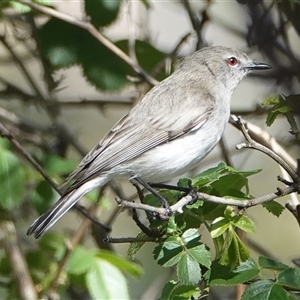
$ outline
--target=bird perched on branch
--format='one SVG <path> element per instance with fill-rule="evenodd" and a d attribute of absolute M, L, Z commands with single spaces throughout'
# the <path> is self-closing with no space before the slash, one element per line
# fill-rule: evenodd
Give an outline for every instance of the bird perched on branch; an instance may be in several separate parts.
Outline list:
<path fill-rule="evenodd" d="M 170 76 L 151 89 L 139 103 L 129 111 L 83 159 L 78 166 L 68 177 L 65 184 L 71 184 L 54 206 L 37 219 L 30 227 L 27 234 L 34 234 L 37 239 L 69 210 L 82 197 L 91 190 L 101 187 L 116 177 L 126 177 L 137 181 L 147 188 L 149 182 L 163 182 L 174 177 L 181 175 L 195 167 L 216 145 L 220 139 L 230 116 L 230 101 L 234 90 L 242 79 L 251 71 L 269 69 L 270 65 L 253 62 L 246 54 L 231 48 L 218 46 L 204 48 L 184 58 L 179 68 Z M 168 204 L 165 199 L 161 199 L 163 207 L 168 208 Z"/>

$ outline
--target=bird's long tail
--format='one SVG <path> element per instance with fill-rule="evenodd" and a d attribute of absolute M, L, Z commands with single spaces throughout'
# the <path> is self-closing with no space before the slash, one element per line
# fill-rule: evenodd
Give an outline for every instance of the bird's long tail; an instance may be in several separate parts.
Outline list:
<path fill-rule="evenodd" d="M 41 236 L 52 226 L 70 209 L 77 203 L 83 196 L 94 188 L 101 186 L 105 183 L 104 180 L 96 180 L 94 179 L 73 190 L 64 195 L 56 202 L 52 208 L 51 208 L 37 219 L 29 228 L 27 232 L 27 236 L 28 235 L 34 234 L 35 238 L 39 238 Z"/>

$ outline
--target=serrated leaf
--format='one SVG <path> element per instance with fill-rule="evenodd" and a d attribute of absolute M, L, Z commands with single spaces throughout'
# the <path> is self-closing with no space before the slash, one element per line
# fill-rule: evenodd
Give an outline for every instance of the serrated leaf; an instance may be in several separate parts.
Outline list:
<path fill-rule="evenodd" d="M 128 72 L 129 68 L 122 59 L 108 49 L 104 46 L 90 34 L 86 31 L 79 27 L 57 19 L 51 19 L 39 29 L 39 41 L 42 49 L 48 59 L 52 65 L 56 69 L 69 67 L 75 64 L 81 65 L 85 78 L 92 84 L 98 88 L 104 90 L 114 90 L 122 88 L 127 82 L 126 76 Z"/>
<path fill-rule="evenodd" d="M 190 178 L 180 178 L 177 183 L 178 188 L 179 187 L 186 188 L 190 188 L 190 187 L 192 183 Z"/>
<path fill-rule="evenodd" d="M 66 266 L 66 271 L 69 273 L 77 275 L 80 274 L 86 273 L 92 269 L 94 265 L 94 253 L 90 251 L 88 251 L 81 246 L 77 246 L 72 252 Z"/>
<path fill-rule="evenodd" d="M 221 174 L 226 168 L 226 164 L 223 162 L 222 162 L 216 167 L 214 167 L 207 170 L 199 174 L 192 179 L 193 186 L 202 186 L 209 182 L 213 182 L 219 179 L 221 175 Z"/>
<path fill-rule="evenodd" d="M 85 33 L 82 29 L 75 26 L 66 22 L 53 18 L 39 28 L 38 33 L 38 41 L 43 51 L 53 67 L 57 69 L 62 68 L 69 67 L 79 62 L 79 50 L 80 44 L 79 44 L 82 39 L 82 37 Z"/>
<path fill-rule="evenodd" d="M 25 171 L 18 158 L 11 152 L 5 148 L 4 144 L 0 143 L 0 189 L 1 197 L 0 206 L 6 210 L 10 210 L 16 207 L 20 204 L 23 199 L 26 183 Z"/>
<path fill-rule="evenodd" d="M 156 247 L 155 246 L 154 253 L 154 257 L 161 266 L 168 267 L 172 266 L 175 264 L 179 261 L 182 251 L 183 250 L 179 240 L 178 241 L 176 237 L 169 237 L 163 242 Z"/>
<path fill-rule="evenodd" d="M 233 217 L 231 222 L 237 227 L 244 231 L 248 233 L 254 233 L 255 231 L 255 226 L 252 220 L 248 217 L 244 215 L 238 215 L 240 216 L 235 216 Z"/>
<path fill-rule="evenodd" d="M 273 282 L 269 280 L 260 280 L 248 286 L 242 296 L 242 300 L 248 300 L 252 299 L 259 300 L 291 300 L 290 295 L 287 291 L 286 291 L 280 286 Z"/>
<path fill-rule="evenodd" d="M 209 269 L 211 264 L 210 257 L 211 259 L 211 255 L 210 253 L 206 248 L 204 244 L 201 244 L 188 249 L 188 254 L 196 261 L 200 264 L 204 266 Z"/>
<path fill-rule="evenodd" d="M 94 257 L 93 268 L 87 273 L 86 277 L 86 284 L 88 288 L 89 293 L 92 295 L 93 299 L 104 299 L 108 300 L 123 299 L 130 299 L 128 289 L 125 278 L 121 271 L 116 267 L 112 264 L 102 259 Z"/>
<path fill-rule="evenodd" d="M 227 192 L 231 190 L 235 190 L 239 191 L 242 187 L 246 186 L 248 181 L 245 177 L 240 174 L 230 174 L 223 176 L 218 180 L 212 183 L 211 185 L 218 193 L 221 197 L 231 195 Z"/>
<path fill-rule="evenodd" d="M 99 258 L 103 259 L 114 265 L 120 270 L 125 272 L 135 277 L 140 277 L 143 273 L 143 268 L 137 264 L 121 257 L 116 254 L 109 251 L 101 250 L 96 256 Z"/>
<path fill-rule="evenodd" d="M 229 220 L 224 218 L 225 217 L 220 217 L 216 219 L 215 219 L 211 225 L 210 229 L 210 233 L 212 238 L 216 238 L 222 235 L 228 229 L 230 225 L 230 221 Z"/>
<path fill-rule="evenodd" d="M 222 285 L 226 286 L 230 286 L 244 283 L 249 281 L 255 278 L 259 274 L 260 270 L 252 259 L 250 259 L 244 262 L 243 262 L 233 271 L 229 266 L 225 266 L 218 263 L 218 261 L 215 261 L 212 263 L 210 276 L 209 281 L 210 281 L 210 285 L 214 286 L 214 285 L 218 286 Z"/>
<path fill-rule="evenodd" d="M 274 270 L 279 271 L 285 270 L 290 268 L 286 265 L 269 258 L 261 256 L 260 256 L 258 260 L 259 265 L 261 268 Z"/>
<path fill-rule="evenodd" d="M 289 268 L 279 273 L 278 277 L 276 282 L 281 285 L 286 287 L 300 291 L 300 269 L 298 268 Z"/>
<path fill-rule="evenodd" d="M 127 251 L 127 257 L 132 260 L 134 260 L 136 256 L 136 255 L 139 251 L 146 243 L 147 242 L 131 242 Z M 143 237 L 144 237 L 147 235 L 143 232 L 139 232 L 136 237 L 138 238 Z"/>
<path fill-rule="evenodd" d="M 122 0 L 86 0 L 84 1 L 84 5 L 85 11 L 87 16 L 91 18 L 91 20 L 92 24 L 96 27 L 101 27 L 106 26 L 110 24 L 114 21 L 115 21 L 118 15 L 122 1 Z"/>
<path fill-rule="evenodd" d="M 201 270 L 199 265 L 198 262 L 193 259 L 190 255 L 184 254 L 180 257 L 180 259 L 177 266 L 177 275 L 180 282 L 187 285 L 196 285 L 201 279 Z"/>
<path fill-rule="evenodd" d="M 277 202 L 273 200 L 271 201 L 265 202 L 261 205 L 269 211 L 267 212 L 269 212 L 278 217 L 280 216 L 285 208 L 284 206 Z"/>
<path fill-rule="evenodd" d="M 191 242 L 196 241 L 194 240 L 199 241 L 200 236 L 198 230 L 195 228 L 190 228 L 183 233 L 181 237 L 182 241 L 185 245 L 187 245 Z"/>
<path fill-rule="evenodd" d="M 263 102 L 263 106 L 271 106 L 268 113 L 266 121 L 267 126 L 271 126 L 279 114 L 280 115 L 284 115 L 292 111 L 292 108 L 285 96 L 281 95 L 277 95 L 268 98 Z"/>
<path fill-rule="evenodd" d="M 250 251 L 249 250 L 243 243 L 235 232 L 231 227 L 228 234 L 229 236 L 230 242 L 229 246 L 224 249 L 224 252 L 219 261 L 221 265 L 226 265 L 230 266 L 231 270 L 236 268 L 243 262 L 249 259 L 250 255 Z"/>
<path fill-rule="evenodd" d="M 166 57 L 166 54 L 156 48 L 150 43 L 146 41 L 139 40 L 135 40 L 135 48 L 134 48 L 136 56 L 140 66 L 145 70 L 150 73 L 151 73 L 156 66 Z M 125 52 L 129 54 L 129 46 L 130 44 L 128 40 L 121 40 L 116 42 L 116 45 Z M 162 68 L 162 72 L 160 74 L 156 74 L 156 79 L 161 80 L 166 77 L 166 74 L 164 68 Z"/>

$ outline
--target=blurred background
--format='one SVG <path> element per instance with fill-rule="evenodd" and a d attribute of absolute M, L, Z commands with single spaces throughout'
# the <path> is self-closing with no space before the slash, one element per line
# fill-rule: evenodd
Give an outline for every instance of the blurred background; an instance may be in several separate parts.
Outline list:
<path fill-rule="evenodd" d="M 133 72 L 140 68 L 157 80 L 161 80 L 176 68 L 178 59 L 202 47 L 212 45 L 222 45 L 236 48 L 245 52 L 255 61 L 269 63 L 272 67 L 271 71 L 251 75 L 241 83 L 233 95 L 232 104 L 232 113 L 238 115 L 261 129 L 259 133 L 271 143 L 268 134 L 274 137 L 290 156 L 289 161 L 295 169 L 299 152 L 299 139 L 290 133 L 291 125 L 284 116 L 279 116 L 271 126 L 266 125 L 267 110 L 261 103 L 268 97 L 282 94 L 292 101 L 296 123 L 299 115 L 299 89 L 300 9 L 298 1 L 212 1 L 153 1 L 149 0 L 131 1 L 86 1 L 32 1 L 42 7 L 48 5 L 59 13 L 56 19 L 38 9 L 31 10 L 17 1 L 4 1 L 0 3 L 0 121 L 39 162 L 56 182 L 60 183 L 82 158 L 104 135 L 151 87 L 152 82 L 140 72 Z M 22 164 L 15 182 L 9 164 L 15 160 L 5 153 L 0 158 L 2 184 L 0 188 L 3 201 L 0 218 L 14 221 L 21 249 L 37 249 L 36 240 L 25 235 L 28 225 L 58 198 L 58 194 L 54 192 L 41 176 L 36 174 L 25 160 L 18 157 Z M 221 161 L 225 161 L 237 169 L 245 170 L 262 169 L 260 173 L 248 178 L 252 196 L 264 195 L 276 191 L 277 186 L 283 186 L 277 180 L 277 175 L 286 176 L 275 162 L 264 154 L 250 149 L 238 150 L 234 147 L 245 139 L 236 128 L 228 124 L 222 142 L 188 177 L 217 165 Z M 249 245 L 253 250 L 253 258 L 265 251 L 289 266 L 292 260 L 299 258 L 300 240 L 299 225 L 289 210 L 285 210 L 278 218 L 260 206 L 247 209 L 247 213 L 256 224 L 256 232 L 247 237 Z M 115 196 L 133 199 L 136 190 L 127 182 L 116 182 L 102 192 L 104 199 L 95 214 L 99 220 L 112 226 L 111 237 L 135 237 L 140 231 L 127 210 L 120 212 L 114 200 Z M 175 276 L 173 269 L 162 269 L 153 259 L 154 243 L 147 243 L 135 257 L 144 269 L 144 274 L 138 279 L 127 278 L 132 299 L 158 299 L 165 282 Z M 79 27 L 63 22 L 66 15 L 83 22 L 91 22 L 107 40 L 127 53 L 131 63 L 126 64 L 123 59 Z M 82 215 L 73 209 L 50 230 L 71 237 L 76 234 L 84 221 Z M 95 227 L 91 235 L 88 228 L 80 243 L 90 248 L 104 247 L 99 233 Z M 210 299 L 235 299 L 235 289 L 217 290 L 211 293 Z M 105 245 L 125 257 L 129 244 Z M 68 299 L 83 298 L 71 288 L 62 297 Z M 287 201 L 297 205 L 297 197 L 289 195 L 279 200 L 284 206 Z M 3 285 L 2 292 L 3 298 L 13 298 L 13 293 Z M 95 202 L 96 192 L 82 202 L 88 206 Z M 7 141 L 1 139 L 0 144 L 3 154 L 9 147 Z M 208 233 L 200 229 L 206 243 L 212 246 Z M 14 286 L 2 273 L 3 280 Z"/>

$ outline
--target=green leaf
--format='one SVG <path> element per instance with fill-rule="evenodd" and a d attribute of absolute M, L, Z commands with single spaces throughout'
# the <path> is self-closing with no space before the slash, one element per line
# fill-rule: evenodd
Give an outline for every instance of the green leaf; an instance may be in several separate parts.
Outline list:
<path fill-rule="evenodd" d="M 201 279 L 201 270 L 199 265 L 198 262 L 193 259 L 190 255 L 185 254 L 181 256 L 177 266 L 177 274 L 179 281 L 183 283 L 183 284 L 192 285 L 196 285 Z"/>
<path fill-rule="evenodd" d="M 110 263 L 106 260 L 98 257 L 94 257 L 93 265 L 93 269 L 88 272 L 86 276 L 86 284 L 88 288 L 89 293 L 92 295 L 93 299 L 113 299 L 130 299 L 127 285 L 124 276 L 120 270 L 114 265 Z"/>
<path fill-rule="evenodd" d="M 101 250 L 96 256 L 107 261 L 113 265 L 115 265 L 118 269 L 127 273 L 135 277 L 140 277 L 143 273 L 143 268 L 137 264 L 133 262 L 123 258 L 109 251 Z"/>
<path fill-rule="evenodd" d="M 56 233 L 48 232 L 39 240 L 39 246 L 43 252 L 44 250 L 46 254 L 47 253 L 48 253 L 55 257 L 56 259 L 60 259 L 64 254 L 65 253 L 65 249 L 64 236 Z"/>
<path fill-rule="evenodd" d="M 261 268 L 274 270 L 279 271 L 285 270 L 290 268 L 286 265 L 276 261 L 272 259 L 261 256 L 260 256 L 258 260 L 259 265 Z"/>
<path fill-rule="evenodd" d="M 91 18 L 91 20 L 92 24 L 96 27 L 101 27 L 106 26 L 110 24 L 114 21 L 115 21 L 118 15 L 122 1 L 122 0 L 86 0 L 84 1 L 84 5 L 85 11 L 87 16 Z"/>
<path fill-rule="evenodd" d="M 166 55 L 166 54 L 156 48 L 151 44 L 145 41 L 139 40 L 135 40 L 135 48 L 134 48 L 137 60 L 138 61 L 140 66 L 146 71 L 150 73 L 152 72 L 157 65 L 158 64 L 165 59 Z M 116 42 L 116 45 L 125 52 L 129 54 L 129 41 L 127 40 L 121 40 Z M 155 77 L 159 80 L 161 80 L 166 77 L 166 74 L 164 68 L 162 68 L 162 74 L 157 74 L 160 75 Z"/>
<path fill-rule="evenodd" d="M 164 242 L 160 243 L 154 250 L 154 257 L 161 266 L 168 267 L 172 266 L 177 263 L 178 263 L 179 259 L 180 259 L 182 250 L 183 250 L 179 240 L 175 237 L 172 236 L 167 238 Z"/>
<path fill-rule="evenodd" d="M 171 282 L 166 283 L 166 284 L 163 289 L 161 296 L 159 299 L 164 300 L 182 300 L 199 299 L 201 293 L 198 287 L 185 285 L 181 285 L 177 282 L 173 280 L 169 281 Z"/>
<path fill-rule="evenodd" d="M 51 207 L 57 199 L 57 195 L 54 191 L 52 187 L 50 185 L 46 180 L 41 180 L 37 185 L 32 195 L 31 200 L 35 208 L 39 214 L 43 213 Z"/>
<path fill-rule="evenodd" d="M 300 291 L 300 269 L 298 268 L 289 268 L 279 273 L 279 274 L 276 282 L 281 285 L 286 287 Z"/>
<path fill-rule="evenodd" d="M 230 240 L 229 246 L 224 247 L 224 252 L 219 260 L 220 264 L 225 265 L 229 265 L 231 269 L 233 269 L 237 268 L 240 264 L 240 263 L 245 261 L 249 259 L 250 255 L 249 249 L 244 245 L 238 236 L 232 228 L 229 228 L 228 237 L 225 238 Z"/>
<path fill-rule="evenodd" d="M 225 217 L 220 217 L 216 219 L 212 222 L 210 229 L 210 233 L 212 238 L 216 238 L 223 234 L 228 229 L 230 225 L 230 221 L 229 220 L 224 218 Z"/>
<path fill-rule="evenodd" d="M 228 266 L 221 265 L 217 260 L 212 263 L 210 276 L 209 281 L 211 286 L 221 286 L 219 285 L 230 286 L 240 284 L 247 282 L 255 278 L 259 275 L 260 270 L 252 259 L 248 259 L 247 261 L 243 262 L 234 270 L 233 270 Z"/>
<path fill-rule="evenodd" d="M 182 238 L 182 242 L 186 245 L 188 245 L 190 243 L 195 241 L 195 239 L 197 243 L 198 242 L 200 237 L 198 230 L 195 228 L 190 228 L 183 233 L 181 237 Z"/>
<path fill-rule="evenodd" d="M 260 170 L 244 171 L 240 171 L 232 167 L 228 166 L 222 162 L 217 167 L 209 169 L 203 172 L 192 179 L 193 186 L 200 188 L 201 191 L 220 196 L 225 196 L 238 198 L 238 199 L 242 198 L 249 199 L 248 182 L 247 176 L 248 177 L 261 171 Z M 246 194 L 240 191 L 244 186 L 246 189 Z M 205 189 L 209 188 L 209 190 Z"/>
<path fill-rule="evenodd" d="M 280 286 L 273 282 L 269 280 L 260 280 L 248 286 L 242 296 L 242 300 L 254 300 L 252 299 L 259 300 L 292 300 L 291 295 Z"/>
<path fill-rule="evenodd" d="M 84 248 L 81 246 L 77 246 L 72 252 L 69 259 L 66 267 L 66 271 L 69 273 L 77 275 L 80 274 L 86 273 L 92 269 L 94 265 L 94 253 L 90 251 L 88 251 Z"/>
<path fill-rule="evenodd" d="M 223 176 L 218 180 L 212 183 L 211 186 L 216 190 L 217 190 L 220 196 L 227 196 L 231 195 L 232 191 L 239 191 L 242 187 L 246 186 L 248 181 L 245 177 L 240 174 L 229 174 L 224 176 Z M 231 191 L 231 193 L 228 192 Z"/>
<path fill-rule="evenodd" d="M 271 213 L 276 216 L 279 217 L 282 213 L 285 208 L 284 206 L 277 202 L 273 200 L 271 201 L 265 202 L 261 205 L 265 208 Z"/>
<path fill-rule="evenodd" d="M 39 28 L 38 33 L 38 40 L 43 51 L 53 67 L 57 69 L 62 68 L 69 67 L 79 62 L 79 52 L 80 42 L 84 34 L 85 34 L 83 30 L 73 25 L 55 18 L 49 19 L 49 21 Z"/>
<path fill-rule="evenodd" d="M 201 244 L 188 249 L 187 253 L 196 261 L 207 268 L 210 268 L 211 262 L 210 260 L 211 256 L 210 252 L 207 250 L 204 244 Z"/>
<path fill-rule="evenodd" d="M 21 3 L 15 2 L 16 1 L 11 1 L 10 4 L 12 8 L 16 10 L 16 12 L 21 13 L 19 14 L 23 14 L 27 13 L 31 11 L 31 8 L 28 6 Z"/>
<path fill-rule="evenodd" d="M 180 178 L 178 181 L 177 186 L 179 187 L 186 188 L 190 188 L 192 183 L 191 179 L 189 178 Z"/>
<path fill-rule="evenodd" d="M 90 34 L 81 28 L 63 21 L 53 18 L 39 29 L 39 40 L 41 48 L 54 68 L 58 69 L 68 67 L 77 64 L 81 66 L 84 74 L 88 81 L 98 88 L 104 90 L 114 90 L 122 88 L 127 82 L 126 78 L 129 68 L 123 60 L 104 46 Z"/>
<path fill-rule="evenodd" d="M 172 281 L 167 282 L 164 287 L 162 291 L 161 297 L 159 299 L 167 300 L 172 299 L 172 295 L 173 291 L 176 286 L 177 284 L 178 286 L 178 282 L 177 282 L 173 280 L 170 280 Z"/>
<path fill-rule="evenodd" d="M 74 170 L 78 163 L 79 162 L 73 159 L 68 159 L 57 156 L 58 155 L 48 154 L 46 158 L 44 163 L 44 167 L 49 175 L 53 176 L 54 175 L 64 175 L 68 174 Z"/>
<path fill-rule="evenodd" d="M 136 255 L 141 248 L 147 243 L 145 242 L 131 242 L 127 251 L 127 256 L 130 260 L 134 260 L 136 256 Z M 138 238 L 143 237 L 144 237 L 147 235 L 142 231 L 138 233 L 136 237 Z"/>
<path fill-rule="evenodd" d="M 255 231 L 255 226 L 252 220 L 248 217 L 244 215 L 238 215 L 240 216 L 235 216 L 232 218 L 232 222 L 235 226 L 248 233 L 254 233 Z"/>
<path fill-rule="evenodd" d="M 277 96 L 272 96 L 264 100 L 265 101 L 261 104 L 264 106 L 271 106 L 271 108 L 270 108 L 267 116 L 266 123 L 269 126 L 271 126 L 275 120 L 279 115 L 284 115 L 288 113 L 292 110 L 292 107 L 290 106 L 288 101 L 286 101 L 286 97 L 282 95 L 275 95 Z"/>
<path fill-rule="evenodd" d="M 225 171 L 227 166 L 226 165 L 224 162 L 222 162 L 216 167 L 214 167 L 207 170 L 199 174 L 195 177 L 192 180 L 193 186 L 199 186 L 197 187 L 203 186 L 208 183 L 213 182 L 217 180 L 221 177 L 222 172 Z"/>
<path fill-rule="evenodd" d="M 0 205 L 6 210 L 11 210 L 19 205 L 23 199 L 26 185 L 25 171 L 18 158 L 11 152 L 5 148 L 5 143 L 0 143 L 0 188 L 1 198 Z"/>

